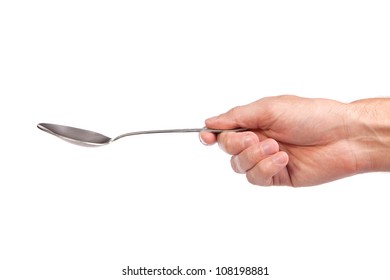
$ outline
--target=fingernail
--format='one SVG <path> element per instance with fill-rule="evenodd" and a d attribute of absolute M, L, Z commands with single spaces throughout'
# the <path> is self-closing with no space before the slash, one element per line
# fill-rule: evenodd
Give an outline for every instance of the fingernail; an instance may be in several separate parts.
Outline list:
<path fill-rule="evenodd" d="M 237 170 L 238 173 L 245 173 L 245 172 L 241 166 L 241 164 L 237 156 L 233 156 L 233 161 Z"/>
<path fill-rule="evenodd" d="M 275 155 L 272 158 L 272 162 L 275 164 L 280 165 L 285 164 L 286 160 L 286 158 L 285 154 L 281 153 L 279 153 Z"/>
<path fill-rule="evenodd" d="M 203 145 L 207 145 L 206 141 L 205 143 L 204 141 L 200 134 L 199 135 L 199 139 L 200 141 Z"/>
<path fill-rule="evenodd" d="M 272 143 L 268 142 L 264 142 L 266 143 L 263 143 L 261 147 L 262 147 L 264 155 L 270 155 L 276 152 L 275 147 Z"/>

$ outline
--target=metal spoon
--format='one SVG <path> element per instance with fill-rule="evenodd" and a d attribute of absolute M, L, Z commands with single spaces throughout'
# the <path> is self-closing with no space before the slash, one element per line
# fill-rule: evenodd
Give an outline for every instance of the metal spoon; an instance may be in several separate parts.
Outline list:
<path fill-rule="evenodd" d="M 122 134 L 114 138 L 110 138 L 104 135 L 91 131 L 83 129 L 67 126 L 55 124 L 45 123 L 40 123 L 36 126 L 40 129 L 46 132 L 56 136 L 66 141 L 77 145 L 90 147 L 93 146 L 101 146 L 109 144 L 115 141 L 124 137 L 136 135 L 146 134 L 167 133 L 177 133 L 198 132 L 205 131 L 215 133 L 220 133 L 226 131 L 231 131 L 236 132 L 248 130 L 243 128 L 223 130 L 221 129 L 196 128 L 184 129 L 177 129 L 155 130 L 141 131 L 133 132 Z"/>

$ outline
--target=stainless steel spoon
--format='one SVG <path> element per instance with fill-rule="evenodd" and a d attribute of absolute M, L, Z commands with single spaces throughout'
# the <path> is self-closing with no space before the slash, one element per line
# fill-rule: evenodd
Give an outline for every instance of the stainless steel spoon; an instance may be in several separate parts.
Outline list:
<path fill-rule="evenodd" d="M 124 137 L 145 134 L 168 133 L 179 133 L 198 132 L 205 131 L 215 133 L 220 133 L 226 131 L 231 131 L 236 132 L 248 130 L 243 128 L 226 130 L 216 129 L 201 128 L 179 129 L 153 130 L 132 132 L 128 133 L 122 134 L 114 138 L 108 137 L 99 133 L 83 129 L 67 126 L 55 124 L 45 123 L 40 123 L 36 126 L 40 129 L 46 132 L 56 136 L 66 141 L 77 145 L 90 147 L 93 146 L 101 146 L 109 144 L 115 141 Z"/>

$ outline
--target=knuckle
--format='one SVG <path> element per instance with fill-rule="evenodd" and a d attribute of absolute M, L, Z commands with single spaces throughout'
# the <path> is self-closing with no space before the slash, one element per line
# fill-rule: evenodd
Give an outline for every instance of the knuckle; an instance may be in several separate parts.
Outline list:
<path fill-rule="evenodd" d="M 227 133 L 226 132 L 225 141 L 225 151 L 229 154 L 233 154 L 234 150 L 235 142 L 232 136 Z"/>
<path fill-rule="evenodd" d="M 245 158 L 247 162 L 253 165 L 260 161 L 261 160 L 263 156 L 263 153 L 260 142 L 259 144 L 254 145 L 248 153 L 246 153 Z"/>
<path fill-rule="evenodd" d="M 231 115 L 235 115 L 239 113 L 242 107 L 243 106 L 236 106 L 232 108 L 227 112 Z"/>
<path fill-rule="evenodd" d="M 224 138 L 222 134 L 222 133 L 218 135 L 217 136 L 217 143 L 220 148 L 224 151 L 225 150 L 224 147 Z"/>
<path fill-rule="evenodd" d="M 227 152 L 227 147 L 228 143 L 227 143 L 228 141 L 226 135 L 226 133 L 220 133 L 217 137 L 218 146 L 224 151 Z"/>
<path fill-rule="evenodd" d="M 237 146 L 237 140 L 235 136 L 235 133 L 226 132 L 222 132 L 218 137 L 219 137 L 218 140 L 219 145 L 222 150 L 231 155 L 237 154 L 238 147 Z"/>
<path fill-rule="evenodd" d="M 249 183 L 256 185 L 263 186 L 269 186 L 273 185 L 273 176 L 268 176 L 264 165 L 260 161 L 256 166 L 246 173 L 246 177 Z"/>
<path fill-rule="evenodd" d="M 259 185 L 255 176 L 254 177 L 252 172 L 247 172 L 246 174 L 246 178 L 248 182 L 254 185 Z"/>
<path fill-rule="evenodd" d="M 229 114 L 236 123 L 238 122 L 242 113 L 242 107 L 244 106 L 237 106 L 235 107 L 234 107 L 228 111 Z"/>

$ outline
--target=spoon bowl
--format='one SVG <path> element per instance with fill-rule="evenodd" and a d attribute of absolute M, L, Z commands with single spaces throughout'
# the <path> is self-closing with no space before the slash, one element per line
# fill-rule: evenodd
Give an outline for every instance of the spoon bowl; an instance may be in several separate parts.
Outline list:
<path fill-rule="evenodd" d="M 227 131 L 237 132 L 244 131 L 248 130 L 244 128 L 232 129 L 220 129 L 198 128 L 173 129 L 159 130 L 155 130 L 139 131 L 122 134 L 114 138 L 111 138 L 102 134 L 93 131 L 67 126 L 55 124 L 47 123 L 40 123 L 36 126 L 40 129 L 44 131 L 60 138 L 70 143 L 81 146 L 89 147 L 93 147 L 104 146 L 124 137 L 145 134 L 168 133 L 177 133 L 200 132 L 205 131 L 215 133 L 219 133 Z"/>

